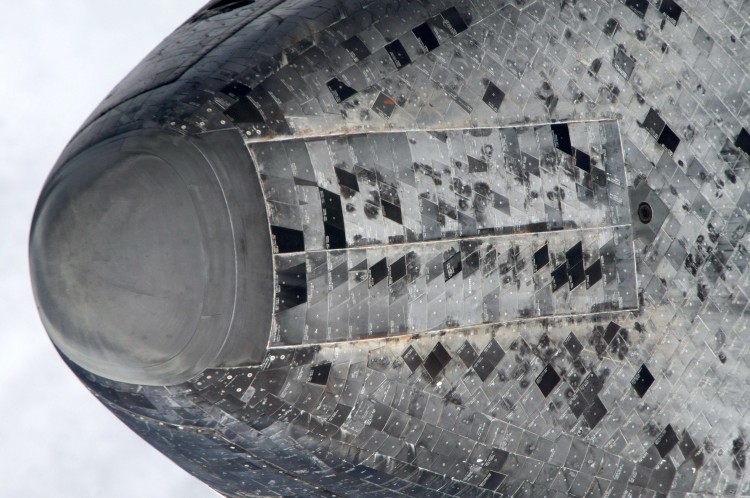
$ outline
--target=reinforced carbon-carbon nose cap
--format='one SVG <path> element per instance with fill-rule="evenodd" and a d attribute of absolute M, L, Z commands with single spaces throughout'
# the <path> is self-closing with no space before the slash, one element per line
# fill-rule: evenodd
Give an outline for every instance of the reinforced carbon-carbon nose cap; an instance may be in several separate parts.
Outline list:
<path fill-rule="evenodd" d="M 46 329 L 60 351 L 79 366 L 106 378 L 130 383 L 160 385 L 181 382 L 208 367 L 221 365 L 220 353 L 229 336 L 236 305 L 237 290 L 235 240 L 227 201 L 214 168 L 195 146 L 172 134 L 144 134 L 115 138 L 86 150 L 53 171 L 41 196 L 31 233 L 30 258 L 35 294 Z"/>

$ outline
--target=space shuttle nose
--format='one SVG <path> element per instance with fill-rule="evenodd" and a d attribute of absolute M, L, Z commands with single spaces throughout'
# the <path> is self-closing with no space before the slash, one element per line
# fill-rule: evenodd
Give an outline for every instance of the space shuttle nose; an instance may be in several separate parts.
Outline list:
<path fill-rule="evenodd" d="M 37 302 L 47 331 L 57 348 L 73 362 L 105 378 L 132 383 L 163 385 L 180 382 L 210 366 L 222 366 L 228 360 L 222 350 L 230 341 L 237 302 L 237 236 L 233 230 L 229 205 L 215 168 L 201 151 L 178 136 L 143 134 L 113 139 L 90 148 L 54 169 L 40 198 L 31 232 L 30 249 L 31 272 Z M 255 343 L 267 341 L 268 328 L 255 339 Z M 258 227 L 261 234 L 268 228 Z"/>

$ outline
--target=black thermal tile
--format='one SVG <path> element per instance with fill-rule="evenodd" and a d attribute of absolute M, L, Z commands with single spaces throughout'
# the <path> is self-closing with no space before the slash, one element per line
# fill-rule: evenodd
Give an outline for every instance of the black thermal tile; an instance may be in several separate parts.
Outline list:
<path fill-rule="evenodd" d="M 574 149 L 576 166 L 581 169 L 588 172 L 591 170 L 590 160 L 590 156 L 586 153 L 577 149 Z"/>
<path fill-rule="evenodd" d="M 468 160 L 469 170 L 470 173 L 479 173 L 488 171 L 488 165 L 485 161 L 475 158 L 471 156 L 468 156 Z"/>
<path fill-rule="evenodd" d="M 406 260 L 405 256 L 399 259 L 390 265 L 390 279 L 391 283 L 395 283 L 406 275 Z"/>
<path fill-rule="evenodd" d="M 550 259 L 549 254 L 548 243 L 543 246 L 534 253 L 533 262 L 534 267 L 533 268 L 534 273 L 535 273 L 548 264 Z"/>
<path fill-rule="evenodd" d="M 561 378 L 551 365 L 547 365 L 541 373 L 536 378 L 536 383 L 545 398 L 547 397 L 557 385 Z"/>
<path fill-rule="evenodd" d="M 433 351 L 425 359 L 423 364 L 427 372 L 433 379 L 437 378 L 437 377 L 444 368 L 444 366 L 441 362 L 437 354 Z"/>
<path fill-rule="evenodd" d="M 621 327 L 614 322 L 611 321 L 606 328 L 604 333 L 603 338 L 607 344 L 610 344 L 614 338 L 621 328 Z"/>
<path fill-rule="evenodd" d="M 370 268 L 370 287 L 374 286 L 387 277 L 388 273 L 388 267 L 386 258 L 383 258 L 372 266 Z"/>
<path fill-rule="evenodd" d="M 646 393 L 655 380 L 653 376 L 645 365 L 644 363 L 635 375 L 631 381 L 631 384 L 635 390 L 638 395 L 642 398 Z"/>
<path fill-rule="evenodd" d="M 576 336 L 571 331 L 564 341 L 563 344 L 573 358 L 577 358 L 580 354 L 583 349 L 582 345 Z"/>
<path fill-rule="evenodd" d="M 507 460 L 509 456 L 508 452 L 499 448 L 492 448 L 489 454 L 484 463 L 484 467 L 485 467 L 493 471 L 498 471 L 502 470 L 503 466 Z"/>
<path fill-rule="evenodd" d="M 344 229 L 334 225 L 324 222 L 324 228 L 326 249 L 345 249 L 347 246 L 346 237 Z"/>
<path fill-rule="evenodd" d="M 619 28 L 619 24 L 617 20 L 613 18 L 609 18 L 606 22 L 603 28 L 603 32 L 606 36 L 611 38 L 617 32 Z"/>
<path fill-rule="evenodd" d="M 658 139 L 662 132 L 666 124 L 659 114 L 655 109 L 651 108 L 647 114 L 644 120 L 643 124 L 643 128 L 647 130 L 655 139 Z"/>
<path fill-rule="evenodd" d="M 467 368 L 472 366 L 478 357 L 476 351 L 472 345 L 468 341 L 464 341 L 464 342 L 458 350 L 457 353 L 459 357 Z"/>
<path fill-rule="evenodd" d="M 319 189 L 324 224 L 326 223 L 339 228 L 344 229 L 344 221 L 341 200 L 339 195 L 324 189 Z"/>
<path fill-rule="evenodd" d="M 402 215 L 401 208 L 389 202 L 385 201 L 381 201 L 383 209 L 383 213 L 386 218 L 391 220 L 399 224 L 402 224 Z"/>
<path fill-rule="evenodd" d="M 644 18 L 649 5 L 648 0 L 626 0 L 625 3 L 635 14 L 641 18 Z"/>
<path fill-rule="evenodd" d="M 685 458 L 689 458 L 693 454 L 697 448 L 691 437 L 687 431 L 683 431 L 681 439 L 679 442 L 679 447 L 681 452 Z"/>
<path fill-rule="evenodd" d="M 312 383 L 322 385 L 326 385 L 327 383 L 331 368 L 331 362 L 326 362 L 312 367 L 309 378 L 309 382 Z"/>
<path fill-rule="evenodd" d="M 447 366 L 451 359 L 451 357 L 447 350 L 443 347 L 442 343 L 438 342 L 432 351 L 443 366 Z"/>
<path fill-rule="evenodd" d="M 506 479 L 506 475 L 492 471 L 490 471 L 485 478 L 480 484 L 482 488 L 494 491 L 498 489 L 505 480 Z"/>
<path fill-rule="evenodd" d="M 661 0 L 659 11 L 663 14 L 668 17 L 673 24 L 677 23 L 683 10 L 674 0 Z"/>
<path fill-rule="evenodd" d="M 411 59 L 403 46 L 399 40 L 395 40 L 385 46 L 386 51 L 388 52 L 392 60 L 398 69 L 400 69 L 411 63 Z"/>
<path fill-rule="evenodd" d="M 496 366 L 488 358 L 480 356 L 474 364 L 472 368 L 483 382 L 487 379 L 494 370 Z"/>
<path fill-rule="evenodd" d="M 431 51 L 439 47 L 439 42 L 432 30 L 427 23 L 424 23 L 411 30 L 416 37 L 420 43 L 423 49 L 427 51 Z"/>
<path fill-rule="evenodd" d="M 422 360 L 420 356 L 413 346 L 409 346 L 402 354 L 402 358 L 411 371 L 413 372 L 422 364 Z"/>
<path fill-rule="evenodd" d="M 357 94 L 357 91 L 346 84 L 337 78 L 333 78 L 326 83 L 336 102 L 340 103 Z"/>
<path fill-rule="evenodd" d="M 556 124 L 552 124 L 551 127 L 555 147 L 565 153 L 572 156 L 573 152 L 569 131 L 568 123 L 558 123 Z"/>
<path fill-rule="evenodd" d="M 563 286 L 563 285 L 568 284 L 567 264 L 563 263 L 563 264 L 554 269 L 551 274 L 553 280 L 552 284 L 552 288 L 553 292 L 557 290 Z"/>
<path fill-rule="evenodd" d="M 601 258 L 587 268 L 585 272 L 586 280 L 586 287 L 589 288 L 591 287 L 602 279 L 603 274 L 601 262 Z"/>
<path fill-rule="evenodd" d="M 278 312 L 293 308 L 306 302 L 307 300 L 307 289 L 305 285 L 287 285 L 283 283 L 279 283 L 278 288 L 276 304 L 276 311 Z M 283 278 L 279 273 L 279 279 Z"/>
<path fill-rule="evenodd" d="M 578 419 L 583 413 L 590 403 L 580 392 L 576 392 L 571 399 L 569 405 L 572 412 Z"/>
<path fill-rule="evenodd" d="M 598 397 L 595 397 L 594 401 L 583 411 L 583 416 L 587 424 L 591 429 L 595 428 L 598 423 L 602 420 L 607 413 L 607 409 L 606 408 Z"/>
<path fill-rule="evenodd" d="M 274 247 L 278 253 L 300 252 L 304 251 L 304 236 L 302 231 L 273 225 L 271 225 L 271 229 Z"/>
<path fill-rule="evenodd" d="M 455 7 L 451 7 L 440 14 L 448 24 L 447 26 L 451 31 L 453 35 L 460 33 L 468 29 L 468 26 L 458 11 Z"/>
<path fill-rule="evenodd" d="M 597 394 L 600 392 L 604 385 L 602 379 L 594 373 L 590 372 L 580 385 L 578 389 L 579 393 L 583 395 L 589 402 L 593 402 Z"/>
<path fill-rule="evenodd" d="M 247 99 L 243 97 L 237 102 L 228 108 L 224 113 L 232 122 L 236 123 L 263 124 L 265 119 L 256 106 Z"/>
<path fill-rule="evenodd" d="M 339 195 L 324 189 L 319 189 L 320 193 L 326 241 L 326 249 L 342 249 L 347 247 L 344 224 L 343 212 Z"/>
<path fill-rule="evenodd" d="M 750 155 L 750 133 L 743 127 L 735 140 L 734 145 L 742 150 L 745 154 Z"/>
<path fill-rule="evenodd" d="M 353 36 L 347 40 L 342 43 L 342 45 L 356 63 L 372 54 L 370 51 L 365 45 L 359 37 Z"/>
<path fill-rule="evenodd" d="M 671 425 L 667 425 L 658 436 L 655 442 L 655 446 L 663 460 L 667 455 L 679 442 L 677 435 Z"/>
<path fill-rule="evenodd" d="M 461 272 L 462 268 L 461 253 L 457 252 L 447 260 L 443 262 L 444 277 L 446 282 L 452 278 L 457 274 Z"/>
<path fill-rule="evenodd" d="M 566 260 L 570 268 L 578 264 L 583 262 L 583 255 L 582 242 L 579 242 L 576 244 L 566 252 Z"/>
<path fill-rule="evenodd" d="M 499 112 L 499 108 L 503 101 L 506 94 L 500 89 L 492 82 L 488 82 L 484 95 L 482 99 L 484 103 L 488 105 L 494 112 Z"/>
<path fill-rule="evenodd" d="M 341 404 L 337 404 L 335 409 L 333 413 L 328 417 L 327 422 L 328 422 L 336 426 L 341 426 L 345 422 L 352 410 L 352 407 L 345 405 Z"/>
<path fill-rule="evenodd" d="M 673 131 L 669 126 L 665 126 L 662 131 L 658 139 L 658 143 L 662 145 L 667 149 L 673 153 L 675 152 L 680 142 L 679 138 Z"/>
<path fill-rule="evenodd" d="M 491 340 L 488 344 L 483 350 L 480 355 L 480 359 L 486 359 L 493 367 L 497 365 L 505 356 L 505 352 L 501 346 L 497 343 L 495 339 L 491 339 Z"/>
<path fill-rule="evenodd" d="M 376 402 L 374 412 L 371 420 L 368 425 L 378 431 L 383 430 L 387 421 L 391 414 L 392 410 L 389 406 L 379 402 Z"/>
<path fill-rule="evenodd" d="M 570 290 L 572 290 L 576 288 L 585 282 L 585 272 L 583 263 L 581 262 L 574 266 L 569 269 L 568 274 Z"/>
<path fill-rule="evenodd" d="M 389 97 L 381 92 L 373 105 L 372 109 L 385 120 L 389 120 L 395 109 L 396 105 L 395 100 Z"/>
<path fill-rule="evenodd" d="M 615 54 L 613 61 L 613 66 L 622 77 L 628 80 L 632 74 L 635 67 L 635 60 L 631 57 L 625 52 L 624 48 L 620 47 Z"/>
<path fill-rule="evenodd" d="M 294 307 L 307 301 L 307 292 L 306 271 L 305 264 L 302 263 L 293 267 L 279 270 L 277 271 L 278 289 L 276 307 L 276 311 L 281 311 Z"/>
<path fill-rule="evenodd" d="M 463 261 L 462 265 L 462 269 L 464 277 L 468 277 L 472 275 L 479 269 L 480 261 L 480 256 L 479 251 L 474 251 L 466 257 Z"/>
<path fill-rule="evenodd" d="M 241 83 L 237 82 L 232 82 L 222 88 L 220 91 L 231 98 L 238 99 L 245 96 L 250 93 L 251 89 L 247 86 Z"/>
<path fill-rule="evenodd" d="M 347 171 L 339 168 L 335 167 L 335 172 L 340 186 L 346 187 L 354 191 L 359 192 L 359 188 L 356 174 Z"/>

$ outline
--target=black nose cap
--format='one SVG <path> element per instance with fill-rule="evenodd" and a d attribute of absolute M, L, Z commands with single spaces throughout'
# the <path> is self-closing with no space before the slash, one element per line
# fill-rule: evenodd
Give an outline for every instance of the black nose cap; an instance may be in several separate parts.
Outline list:
<path fill-rule="evenodd" d="M 181 382 L 206 368 L 220 363 L 218 356 L 228 336 L 236 303 L 237 275 L 234 238 L 227 204 L 220 182 L 205 157 L 191 145 L 172 136 L 148 135 L 113 139 L 84 151 L 54 171 L 40 197 L 30 237 L 30 262 L 35 295 L 47 333 L 60 351 L 79 366 L 109 379 L 138 384 L 163 385 Z"/>

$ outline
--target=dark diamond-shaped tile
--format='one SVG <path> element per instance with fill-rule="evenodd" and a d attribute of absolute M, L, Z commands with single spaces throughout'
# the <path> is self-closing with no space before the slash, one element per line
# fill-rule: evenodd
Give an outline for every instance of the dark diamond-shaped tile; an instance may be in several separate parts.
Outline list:
<path fill-rule="evenodd" d="M 638 371 L 631 381 L 631 384 L 641 399 L 644 396 L 655 380 L 653 376 L 646 366 L 647 365 L 643 364 Z"/>
<path fill-rule="evenodd" d="M 611 321 L 606 328 L 604 333 L 603 338 L 607 344 L 610 344 L 614 338 L 621 328 L 621 327 L 614 322 Z"/>
<path fill-rule="evenodd" d="M 331 362 L 326 362 L 312 367 L 309 379 L 309 382 L 312 383 L 322 385 L 326 385 L 327 383 L 331 368 L 332 365 Z"/>
<path fill-rule="evenodd" d="M 533 260 L 534 264 L 533 270 L 535 273 L 548 264 L 550 259 L 549 254 L 548 244 L 545 245 L 536 251 L 535 251 Z"/>
<path fill-rule="evenodd" d="M 592 403 L 596 397 L 596 395 L 600 392 L 604 385 L 602 379 L 594 373 L 592 371 L 583 381 L 579 387 L 579 392 L 587 399 Z"/>
<path fill-rule="evenodd" d="M 347 171 L 337 167 L 336 166 L 335 171 L 339 185 L 345 187 L 358 192 L 359 188 L 357 178 L 355 174 Z"/>
<path fill-rule="evenodd" d="M 374 265 L 370 267 L 370 287 L 374 286 L 387 277 L 388 273 L 388 267 L 386 258 L 383 258 Z"/>
<path fill-rule="evenodd" d="M 441 15 L 446 22 L 447 20 L 449 28 L 454 36 L 455 35 L 464 31 L 468 29 L 468 25 L 459 12 L 455 7 L 451 7 L 441 12 Z"/>
<path fill-rule="evenodd" d="M 444 368 L 443 364 L 435 353 L 434 351 L 428 355 L 424 361 L 423 365 L 427 372 L 433 379 L 437 378 Z"/>
<path fill-rule="evenodd" d="M 276 252 L 281 253 L 300 252 L 304 251 L 304 236 L 302 231 L 278 226 L 272 225 L 271 230 L 273 238 L 273 242 Z"/>
<path fill-rule="evenodd" d="M 402 224 L 402 215 L 401 208 L 389 202 L 385 201 L 381 201 L 383 209 L 384 216 L 389 219 L 399 224 Z"/>
<path fill-rule="evenodd" d="M 552 284 L 552 288 L 553 292 L 556 291 L 564 285 L 568 284 L 567 264 L 563 263 L 563 264 L 559 266 L 553 270 L 551 275 L 553 280 Z"/>
<path fill-rule="evenodd" d="M 384 46 L 387 51 L 395 65 L 396 65 L 397 69 L 401 69 L 407 65 L 411 64 L 411 60 L 403 45 L 398 39 Z"/>
<path fill-rule="evenodd" d="M 582 242 L 579 242 L 566 252 L 566 260 L 570 268 L 578 264 L 583 262 L 583 255 Z"/>
<path fill-rule="evenodd" d="M 604 417 L 608 413 L 606 408 L 598 397 L 595 397 L 594 401 L 584 410 L 583 415 L 586 422 L 589 427 L 593 429 Z"/>
<path fill-rule="evenodd" d="M 676 433 L 670 424 L 665 427 L 656 439 L 655 444 L 657 450 L 662 458 L 666 458 L 667 454 L 676 446 L 679 441 Z"/>
<path fill-rule="evenodd" d="M 469 170 L 470 173 L 479 173 L 488 171 L 488 165 L 485 161 L 475 158 L 471 156 L 468 156 L 468 160 Z"/>
<path fill-rule="evenodd" d="M 587 268 L 585 272 L 586 282 L 586 287 L 590 288 L 602 279 L 603 275 L 601 262 L 601 258 Z"/>
<path fill-rule="evenodd" d="M 679 447 L 681 452 L 685 458 L 689 458 L 696 450 L 698 448 L 687 431 L 683 431 L 679 443 Z"/>
<path fill-rule="evenodd" d="M 572 156 L 573 152 L 569 131 L 568 123 L 558 123 L 550 125 L 553 135 L 553 139 L 555 147 L 565 153 Z"/>
<path fill-rule="evenodd" d="M 448 352 L 440 342 L 438 342 L 433 349 L 432 353 L 434 353 L 437 358 L 444 367 L 448 365 L 452 358 Z"/>
<path fill-rule="evenodd" d="M 659 114 L 655 109 L 651 108 L 647 114 L 642 126 L 647 131 L 656 139 L 660 136 L 663 130 L 666 125 L 664 121 Z"/>
<path fill-rule="evenodd" d="M 499 448 L 492 448 L 489 454 L 484 463 L 484 467 L 494 471 L 498 471 L 502 470 L 503 466 L 507 460 L 509 456 L 508 452 Z"/>
<path fill-rule="evenodd" d="M 345 422 L 352 410 L 352 407 L 345 405 L 341 404 L 337 404 L 336 408 L 335 408 L 333 413 L 328 417 L 327 422 L 328 422 L 336 426 L 341 426 Z"/>
<path fill-rule="evenodd" d="M 372 54 L 370 51 L 358 36 L 353 36 L 341 44 L 349 54 L 356 63 Z"/>
<path fill-rule="evenodd" d="M 405 256 L 399 259 L 395 262 L 390 265 L 390 275 L 391 283 L 394 283 L 398 281 L 406 275 L 406 260 Z"/>
<path fill-rule="evenodd" d="M 396 104 L 395 100 L 381 92 L 373 105 L 372 109 L 384 119 L 388 121 L 396 108 Z"/>
<path fill-rule="evenodd" d="M 635 60 L 627 54 L 622 47 L 616 51 L 613 61 L 613 66 L 622 77 L 628 80 L 632 74 L 635 67 Z"/>
<path fill-rule="evenodd" d="M 588 407 L 590 403 L 580 392 L 576 392 L 570 400 L 569 406 L 573 414 L 578 418 L 583 414 L 584 410 Z"/>
<path fill-rule="evenodd" d="M 750 133 L 743 127 L 735 140 L 734 145 L 742 150 L 745 154 L 750 155 Z"/>
<path fill-rule="evenodd" d="M 644 18 L 648 8 L 649 4 L 648 0 L 625 0 L 625 3 L 635 14 L 641 18 Z"/>
<path fill-rule="evenodd" d="M 371 421 L 368 425 L 376 430 L 380 431 L 384 428 L 387 421 L 391 414 L 392 410 L 389 406 L 379 402 L 375 402 L 375 407 Z"/>
<path fill-rule="evenodd" d="M 679 138 L 673 131 L 669 126 L 665 126 L 662 131 L 658 139 L 658 143 L 662 145 L 667 149 L 673 153 L 677 150 L 676 149 L 680 142 Z"/>
<path fill-rule="evenodd" d="M 457 353 L 459 357 L 465 365 L 467 367 L 471 367 L 474 363 L 478 357 L 476 351 L 472 345 L 467 341 L 465 341 L 458 350 Z"/>
<path fill-rule="evenodd" d="M 462 268 L 461 252 L 457 252 L 454 254 L 443 263 L 444 277 L 446 282 L 452 278 L 457 274 L 461 272 Z"/>
<path fill-rule="evenodd" d="M 487 85 L 484 95 L 482 99 L 484 103 L 488 105 L 494 112 L 499 112 L 500 105 L 501 105 L 505 97 L 505 93 L 500 89 L 493 83 L 490 81 Z"/>
<path fill-rule="evenodd" d="M 413 372 L 422 364 L 422 360 L 420 356 L 413 346 L 409 346 L 402 354 L 402 358 L 411 371 Z"/>
<path fill-rule="evenodd" d="M 580 354 L 583 349 L 582 345 L 576 336 L 571 331 L 564 341 L 563 344 L 573 358 L 577 358 Z"/>
<path fill-rule="evenodd" d="M 412 29 L 412 32 L 420 43 L 423 49 L 427 51 L 431 51 L 439 47 L 439 42 L 429 25 L 426 23 L 424 23 Z"/>
<path fill-rule="evenodd" d="M 677 23 L 683 11 L 681 7 L 673 0 L 661 0 L 659 7 L 659 11 L 670 19 L 673 24 Z"/>
<path fill-rule="evenodd" d="M 571 290 L 576 288 L 585 282 L 585 272 L 584 267 L 582 262 L 570 268 L 568 274 L 570 289 Z"/>
<path fill-rule="evenodd" d="M 340 103 L 357 94 L 357 91 L 346 84 L 337 78 L 332 78 L 334 79 L 329 80 L 326 84 L 337 103 Z"/>
<path fill-rule="evenodd" d="M 487 475 L 485 479 L 480 484 L 482 488 L 494 491 L 498 489 L 502 484 L 505 480 L 507 476 L 501 473 L 490 471 Z"/>
<path fill-rule="evenodd" d="M 547 397 L 557 385 L 560 380 L 560 376 L 551 365 L 547 365 L 541 373 L 536 377 L 536 383 L 543 395 Z"/>
<path fill-rule="evenodd" d="M 576 166 L 581 169 L 587 172 L 591 171 L 591 165 L 590 156 L 586 153 L 575 148 L 575 158 Z"/>

